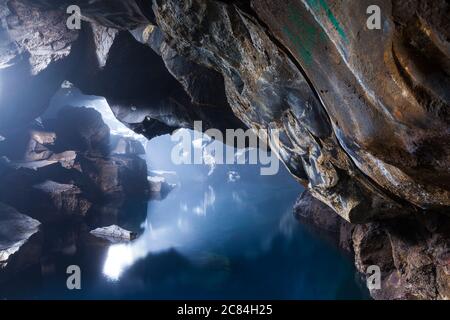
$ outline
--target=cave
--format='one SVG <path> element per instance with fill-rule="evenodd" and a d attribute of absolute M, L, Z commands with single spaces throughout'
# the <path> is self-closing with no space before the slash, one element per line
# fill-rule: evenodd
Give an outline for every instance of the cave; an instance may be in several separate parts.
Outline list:
<path fill-rule="evenodd" d="M 392 300 L 450 300 L 450 116 L 450 4 L 445 0 L 378 0 L 381 28 L 367 28 L 369 0 L 348 1 L 326 0 L 247 1 L 195 0 L 97 0 L 0 0 L 0 299 L 165 299 Z M 67 286 L 68 270 L 80 269 L 83 289 Z M 68 19 L 79 19 L 80 27 L 72 27 Z M 80 16 L 66 9 L 71 5 L 79 9 Z M 374 284 L 371 269 L 380 274 Z"/>

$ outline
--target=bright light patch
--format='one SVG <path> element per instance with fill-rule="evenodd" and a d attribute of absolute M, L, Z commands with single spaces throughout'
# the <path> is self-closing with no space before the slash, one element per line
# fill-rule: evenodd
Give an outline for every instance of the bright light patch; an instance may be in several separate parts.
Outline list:
<path fill-rule="evenodd" d="M 128 267 L 132 265 L 134 261 L 132 253 L 132 249 L 129 245 L 120 244 L 116 245 L 113 245 L 109 248 L 106 261 L 104 265 L 103 272 L 106 276 L 112 280 L 117 281 L 125 270 Z"/>

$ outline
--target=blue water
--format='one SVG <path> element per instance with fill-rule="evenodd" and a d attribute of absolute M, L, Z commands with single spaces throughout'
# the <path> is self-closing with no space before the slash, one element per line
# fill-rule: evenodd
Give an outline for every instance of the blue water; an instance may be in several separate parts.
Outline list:
<path fill-rule="evenodd" d="M 174 166 L 169 154 L 175 144 L 167 135 L 146 143 L 148 168 L 165 170 L 166 179 L 178 186 L 164 199 L 147 201 L 130 199 L 123 203 L 119 201 L 101 205 L 96 204 L 85 221 L 73 221 L 60 225 L 42 226 L 42 243 L 35 246 L 36 250 L 27 254 L 40 255 L 39 262 L 0 285 L 0 299 L 261 299 L 365 299 L 369 296 L 359 281 L 351 259 L 341 252 L 331 243 L 295 220 L 292 213 L 293 204 L 303 189 L 281 164 L 279 174 L 272 176 L 261 176 L 257 165 L 218 165 L 214 168 L 207 165 L 190 165 Z M 139 237 L 130 244 L 110 244 L 88 234 L 94 227 L 116 224 L 139 233 Z M 79 100 L 68 95 L 55 102 L 56 107 L 68 103 L 74 105 L 91 105 L 101 112 L 106 109 L 104 100 Z M 78 265 L 81 271 L 81 290 L 68 290 L 66 284 L 68 265 Z M 104 119 L 116 134 L 123 134 L 123 125 L 114 123 L 114 117 L 104 113 Z"/>
<path fill-rule="evenodd" d="M 48 240 L 52 245 L 44 249 L 47 263 L 51 266 L 50 272 L 42 272 L 42 266 L 35 268 L 0 289 L 0 298 L 67 299 L 247 299 L 362 299 L 368 296 L 358 283 L 352 261 L 331 244 L 306 228 L 293 218 L 292 207 L 302 189 L 283 168 L 277 176 L 260 176 L 254 168 L 242 168 L 239 181 L 231 182 L 227 180 L 227 171 L 219 169 L 211 176 L 206 176 L 204 170 L 197 170 L 197 176 L 177 182 L 178 186 L 163 200 L 154 200 L 147 203 L 130 202 L 121 208 L 119 224 L 131 228 L 139 228 L 141 233 L 138 239 L 131 243 L 110 245 L 99 241 L 82 230 L 68 228 L 69 237 L 64 231 Z M 71 264 L 79 265 L 82 272 L 82 289 L 73 291 L 67 290 L 65 268 Z M 56 249 L 51 246 L 59 242 L 67 243 Z M 146 217 L 140 211 L 147 209 Z M 67 247 L 76 248 L 68 251 Z"/>

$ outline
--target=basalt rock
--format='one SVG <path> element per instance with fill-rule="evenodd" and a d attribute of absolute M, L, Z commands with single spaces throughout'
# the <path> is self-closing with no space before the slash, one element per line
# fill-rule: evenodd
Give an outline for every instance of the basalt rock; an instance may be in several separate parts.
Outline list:
<path fill-rule="evenodd" d="M 88 0 L 61 0 L 57 1 L 47 0 L 20 0 L 29 6 L 46 9 L 56 9 L 62 12 L 66 12 L 67 8 L 72 5 L 77 5 L 80 9 L 83 20 L 95 23 L 110 28 L 127 30 L 131 30 L 154 20 L 154 16 L 149 2 L 144 0 L 98 0 L 94 1 Z"/>
<path fill-rule="evenodd" d="M 136 131 L 149 137 L 170 132 L 179 127 L 191 127 L 194 120 L 205 120 L 204 128 L 248 127 L 267 130 L 272 147 L 299 181 L 308 186 L 314 196 L 325 202 L 349 222 L 360 222 L 411 214 L 421 209 L 444 211 L 449 207 L 448 128 L 449 81 L 448 4 L 445 0 L 432 1 L 380 0 L 382 30 L 369 30 L 366 25 L 368 0 L 353 3 L 300 0 L 289 0 L 275 6 L 272 1 L 261 0 L 224 2 L 196 0 L 187 2 L 154 0 L 152 13 L 148 3 L 140 1 L 111 2 L 103 1 L 90 2 L 81 0 L 73 3 L 81 6 L 85 23 L 82 31 L 73 33 L 61 29 L 66 2 L 35 1 L 28 10 L 19 0 L 10 0 L 2 8 L 3 20 L 11 12 L 16 21 L 30 20 L 55 22 L 52 28 L 41 32 L 47 40 L 16 41 L 18 50 L 6 46 L 3 59 L 9 64 L 11 52 L 38 52 L 59 39 L 65 45 L 55 46 L 51 59 L 45 58 L 40 74 L 51 73 L 53 65 L 63 61 L 65 71 L 68 67 L 67 54 L 78 62 L 67 77 L 86 93 L 105 96 L 118 118 Z M 15 32 L 11 23 L 5 34 L 13 40 L 27 34 L 23 27 Z M 32 107 L 37 115 L 48 94 L 40 93 Z M 16 106 L 20 100 L 16 95 L 7 105 Z M 211 104 L 215 96 L 219 102 Z M 27 87 L 36 88 L 35 82 Z M 58 83 L 50 80 L 42 83 Z"/>

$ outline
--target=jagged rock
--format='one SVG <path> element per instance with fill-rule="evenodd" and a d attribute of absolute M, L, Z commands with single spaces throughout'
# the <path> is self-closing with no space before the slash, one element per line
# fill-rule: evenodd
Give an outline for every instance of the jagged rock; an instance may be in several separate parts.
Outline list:
<path fill-rule="evenodd" d="M 445 0 L 433 2 L 426 0 L 419 6 L 417 1 L 395 0 L 381 0 L 384 28 L 377 31 L 365 29 L 366 8 L 371 1 L 360 1 L 352 7 L 339 4 L 331 6 L 325 1 L 289 0 L 274 10 L 272 1 L 261 0 L 224 2 L 198 0 L 186 3 L 175 1 L 154 1 L 155 22 L 149 8 L 138 1 L 111 4 L 105 1 L 98 1 L 94 4 L 82 0 L 74 2 L 82 7 L 86 19 L 108 28 L 133 30 L 134 36 L 154 49 L 162 59 L 129 39 L 133 37 L 126 32 L 118 33 L 111 47 L 111 37 L 95 37 L 104 33 L 91 30 L 91 35 L 77 41 L 77 49 L 70 54 L 79 58 L 85 52 L 84 64 L 89 67 L 91 58 L 97 55 L 101 39 L 105 39 L 105 53 L 110 47 L 108 60 L 103 71 L 99 72 L 98 66 L 72 69 L 73 82 L 85 91 L 106 96 L 118 118 L 138 132 L 150 137 L 190 125 L 194 119 L 206 119 L 207 127 L 226 127 L 232 117 L 224 108 L 199 108 L 209 98 L 199 89 L 209 83 L 204 79 L 223 79 L 227 99 L 235 115 L 249 127 L 269 129 L 272 140 L 272 146 L 296 177 L 310 189 L 314 196 L 325 202 L 348 221 L 362 222 L 404 214 L 412 214 L 417 208 L 443 210 L 449 206 L 448 181 L 448 81 L 448 19 L 443 13 L 449 8 Z M 67 1 L 56 4 L 42 0 L 26 11 L 19 0 L 15 0 L 17 17 L 36 11 L 62 13 Z M 165 67 L 183 84 L 177 86 Z M 277 129 L 281 133 L 278 141 L 273 134 Z M 222 86 L 214 86 L 220 93 Z"/>
<path fill-rule="evenodd" d="M 400 210 L 401 206 L 384 193 L 365 176 L 353 163 L 341 145 L 333 130 L 336 126 L 332 124 L 317 94 L 296 64 L 286 52 L 282 50 L 256 19 L 235 6 L 215 1 L 206 2 L 198 0 L 185 5 L 175 1 L 155 1 L 154 6 L 158 24 L 179 53 L 192 61 L 220 71 L 224 77 L 227 97 L 233 111 L 249 127 L 266 129 L 272 141 L 271 145 L 277 148 L 278 153 L 294 175 L 308 185 L 313 194 L 324 201 L 344 218 L 353 222 L 361 222 L 383 217 L 391 217 L 401 213 L 408 214 L 408 208 Z M 274 134 L 275 130 L 280 134 L 278 140 Z"/>
<path fill-rule="evenodd" d="M 72 43 L 77 39 L 77 32 L 69 30 L 66 26 L 67 16 L 62 12 L 58 10 L 39 10 L 24 4 L 20 1 L 11 0 L 7 2 L 7 6 L 10 12 L 5 18 L 7 27 L 7 31 L 12 41 L 20 48 L 19 52 L 27 52 L 32 74 L 35 75 L 47 68 L 51 63 L 67 57 L 70 53 Z"/>
<path fill-rule="evenodd" d="M 315 199 L 306 191 L 300 196 L 294 209 L 295 216 L 302 222 L 332 233 L 341 248 L 353 251 L 355 255 L 355 264 L 360 273 L 364 276 L 371 265 L 376 265 L 380 267 L 381 275 L 381 289 L 371 289 L 370 294 L 376 299 L 449 299 L 450 279 L 450 217 L 429 213 L 425 216 L 420 216 L 353 226 L 334 213 L 329 207 Z"/>
<path fill-rule="evenodd" d="M 339 225 L 341 220 L 337 214 L 330 208 L 318 200 L 313 197 L 310 192 L 306 191 L 301 194 L 301 196 L 297 200 L 294 206 L 294 212 L 297 218 L 305 221 L 309 224 L 315 225 L 326 231 L 335 233 L 339 232 Z"/>
<path fill-rule="evenodd" d="M 0 203 L 0 281 L 4 279 L 5 268 L 11 269 L 10 266 L 11 263 L 15 272 L 16 272 L 25 268 L 31 264 L 37 262 L 39 258 L 39 246 L 34 246 L 32 237 L 39 231 L 40 222 L 25 215 L 20 213 L 12 207 Z"/>
<path fill-rule="evenodd" d="M 179 128 L 193 128 L 194 120 L 203 120 L 205 130 L 212 127 L 225 130 L 227 128 L 240 128 L 245 127 L 233 114 L 224 100 L 224 94 L 214 96 L 210 95 L 208 104 L 203 97 L 203 105 L 197 104 L 168 70 L 162 58 L 149 47 L 137 42 L 129 32 L 120 32 L 115 38 L 114 42 L 109 51 L 108 59 L 105 66 L 101 69 L 90 61 L 96 61 L 95 46 L 91 45 L 92 41 L 87 35 L 79 40 L 84 42 L 83 53 L 86 57 L 83 62 L 91 67 L 75 69 L 68 79 L 85 94 L 104 96 L 117 118 L 127 126 L 150 139 L 156 136 L 170 133 Z M 217 93 L 217 87 L 223 87 L 223 81 L 218 73 L 214 77 L 207 76 L 210 72 L 203 77 L 204 81 L 197 81 L 195 85 L 197 92 L 201 92 L 204 87 L 214 87 Z M 186 62 L 185 71 L 197 75 L 195 79 L 201 79 L 201 74 Z M 180 69 L 185 58 L 179 57 L 177 65 Z"/>
<path fill-rule="evenodd" d="M 102 68 L 106 65 L 106 61 L 107 61 L 110 49 L 119 30 L 112 28 L 104 27 L 95 23 L 91 23 L 93 38 L 95 45 L 98 64 L 99 67 Z"/>
<path fill-rule="evenodd" d="M 447 0 L 377 0 L 382 10 L 382 30 L 368 30 L 365 23 L 370 0 L 353 1 L 350 5 L 341 1 L 291 0 L 275 3 L 267 0 L 203 1 L 153 0 L 155 20 L 148 2 L 108 0 L 27 1 L 31 8 L 21 5 L 25 0 L 13 0 L 10 9 L 0 0 L 0 66 L 8 68 L 2 70 L 2 92 L 9 92 L 2 98 L 0 112 L 0 134 L 10 140 L 4 133 L 12 126 L 26 126 L 46 108 L 50 97 L 62 81 L 68 79 L 86 93 L 106 97 L 116 116 L 131 128 L 149 138 L 183 127 L 189 128 L 194 120 L 204 120 L 204 127 L 230 128 L 241 127 L 268 129 L 272 147 L 299 181 L 309 188 L 313 196 L 321 200 L 348 221 L 365 224 L 356 226 L 317 216 L 318 208 L 299 203 L 299 210 L 310 210 L 305 220 L 321 224 L 332 233 L 340 233 L 342 244 L 355 250 L 357 266 L 362 273 L 369 264 L 378 262 L 383 268 L 384 289 L 371 294 L 377 298 L 448 298 L 448 217 L 443 215 L 450 205 L 449 186 L 449 60 L 449 5 Z M 86 156 L 73 166 L 89 174 L 89 179 L 101 190 L 114 193 L 132 189 L 119 182 L 118 172 L 130 167 L 144 170 L 127 155 L 108 157 L 108 149 L 103 153 Z M 85 20 L 96 23 L 97 27 L 87 24 L 75 43 L 76 34 L 62 29 L 64 9 L 68 4 L 80 4 Z M 31 148 L 32 158 L 45 158 L 47 151 L 40 142 Z M 21 185 L 36 180 L 26 169 L 20 169 Z M 28 31 L 44 28 L 45 40 Z M 133 36 L 125 31 L 114 35 L 107 28 L 133 30 Z M 13 175 L 2 181 L 0 197 L 5 197 L 5 186 Z M 49 52 L 48 43 L 64 40 Z M 0 164 L 0 169 L 9 171 L 9 165 Z M 215 96 L 220 97 L 219 102 L 211 103 Z M 386 218 L 396 218 L 392 221 L 379 221 Z M 30 69 L 40 74 L 31 76 Z"/>
<path fill-rule="evenodd" d="M 34 191 L 30 200 L 36 204 L 33 207 L 36 216 L 40 216 L 42 220 L 49 220 L 54 217 L 58 217 L 62 215 L 73 215 L 84 216 L 92 205 L 83 195 L 82 191 L 77 186 L 68 184 L 63 184 L 48 180 L 44 182 L 33 186 Z"/>
<path fill-rule="evenodd" d="M 139 155 L 143 155 L 145 154 L 145 150 L 141 142 L 138 141 L 132 138 L 125 137 L 119 136 L 111 136 L 111 149 L 110 153 L 113 155 L 123 155 L 127 154 L 132 155 L 130 154 Z"/>
<path fill-rule="evenodd" d="M 80 7 L 82 14 L 84 20 L 93 22 L 110 28 L 130 30 L 146 24 L 150 21 L 154 20 L 154 17 L 148 2 L 139 0 L 97 0 L 93 2 L 92 0 L 60 0 L 56 1 L 42 0 L 20 0 L 30 6 L 42 8 L 58 9 L 65 12 L 68 6 L 72 5 L 76 5 Z"/>
<path fill-rule="evenodd" d="M 78 32 L 69 30 L 66 26 L 67 15 L 64 11 L 49 9 L 44 10 L 28 6 L 21 1 L 11 0 L 2 2 L 0 8 L 0 36 L 1 40 L 0 55 L 0 69 L 2 80 L 1 87 L 2 95 L 0 113 L 0 132 L 9 129 L 27 125 L 47 108 L 51 97 L 64 79 L 66 73 L 72 65 L 69 56 L 73 44 L 76 40 Z"/>
<path fill-rule="evenodd" d="M 148 176 L 147 179 L 149 183 L 150 192 L 152 193 L 152 197 L 156 199 L 163 199 L 170 191 L 176 187 L 176 185 L 168 183 L 164 177 L 160 176 Z"/>
<path fill-rule="evenodd" d="M 29 162 L 34 161 L 46 160 L 54 153 L 46 146 L 53 144 L 56 137 L 53 132 L 44 131 L 42 128 L 34 128 L 32 127 L 28 129 L 15 130 L 6 134 L 6 139 L 0 146 L 0 153 L 6 156 L 13 161 Z"/>
<path fill-rule="evenodd" d="M 79 160 L 81 170 L 84 174 L 96 188 L 101 195 L 106 196 L 122 196 L 126 195 L 133 196 L 142 196 L 148 194 L 147 170 L 146 161 L 135 155 L 113 155 L 106 157 L 95 157 L 86 155 Z"/>
<path fill-rule="evenodd" d="M 131 241 L 132 240 L 136 239 L 137 235 L 135 232 L 129 231 L 122 228 L 116 225 L 112 225 L 108 227 L 97 228 L 89 232 L 95 236 L 100 237 L 106 239 L 111 242 Z"/>
<path fill-rule="evenodd" d="M 450 262 L 448 258 L 450 254 L 450 218 L 432 215 L 431 217 L 427 217 L 428 223 L 423 224 L 423 217 L 382 223 L 374 223 L 367 226 L 356 226 L 353 235 L 356 265 L 361 272 L 365 272 L 370 264 L 380 265 L 382 273 L 382 290 L 371 290 L 371 295 L 377 299 L 450 299 L 449 293 L 450 287 Z"/>
<path fill-rule="evenodd" d="M 93 108 L 79 107 L 63 107 L 58 113 L 55 119 L 48 121 L 47 126 L 51 127 L 56 133 L 57 138 L 56 145 L 56 150 L 72 150 L 91 153 L 92 154 L 100 154 L 105 155 L 109 153 L 110 133 L 110 129 L 104 122 L 100 113 Z"/>
<path fill-rule="evenodd" d="M 385 0 L 376 3 L 381 8 L 383 29 L 375 31 L 366 28 L 366 9 L 373 3 L 368 0 L 354 2 L 351 6 L 343 3 L 333 5 L 318 1 L 294 0 L 288 1 L 275 11 L 271 1 L 253 0 L 251 4 L 259 18 L 265 23 L 284 49 L 289 51 L 292 57 L 304 71 L 323 103 L 323 107 L 333 125 L 333 130 L 342 148 L 361 171 L 386 192 L 422 209 L 437 208 L 443 209 L 450 205 L 448 160 L 449 160 L 448 108 L 450 101 L 449 59 L 450 55 L 449 36 L 450 21 L 448 16 L 449 4 L 446 0 L 431 1 Z"/>

